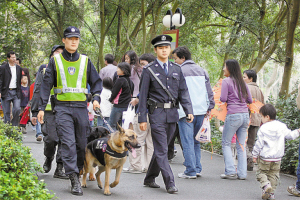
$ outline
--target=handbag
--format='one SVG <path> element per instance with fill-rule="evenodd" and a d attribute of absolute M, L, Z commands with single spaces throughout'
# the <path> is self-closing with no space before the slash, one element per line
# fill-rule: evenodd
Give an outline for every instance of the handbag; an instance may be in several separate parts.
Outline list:
<path fill-rule="evenodd" d="M 129 103 L 127 110 L 123 112 L 122 121 L 122 128 L 126 129 L 130 129 L 129 128 L 130 123 L 133 123 L 134 118 L 135 114 L 135 107 L 130 104 Z"/>
<path fill-rule="evenodd" d="M 211 142 L 211 129 L 210 125 L 209 118 L 210 117 L 206 116 L 203 121 L 203 123 L 200 129 L 195 137 L 196 140 L 202 143 Z"/>

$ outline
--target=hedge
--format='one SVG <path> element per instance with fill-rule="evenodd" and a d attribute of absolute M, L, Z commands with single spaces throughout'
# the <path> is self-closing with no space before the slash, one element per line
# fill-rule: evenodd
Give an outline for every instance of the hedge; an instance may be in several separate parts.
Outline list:
<path fill-rule="evenodd" d="M 38 172 L 42 172 L 42 168 L 40 166 L 32 156 L 30 152 L 30 148 L 23 146 L 22 141 L 22 134 L 17 127 L 12 126 L 4 123 L 0 120 L 0 183 L 0 199 L 6 200 L 7 199 L 52 199 L 55 195 L 50 194 L 48 189 L 45 188 L 45 183 L 41 180 L 40 182 L 35 174 Z"/>

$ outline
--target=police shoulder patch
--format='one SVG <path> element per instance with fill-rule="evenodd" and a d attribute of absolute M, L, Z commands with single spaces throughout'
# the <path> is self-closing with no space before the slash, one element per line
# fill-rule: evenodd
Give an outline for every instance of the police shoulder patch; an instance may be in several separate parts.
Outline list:
<path fill-rule="evenodd" d="M 153 62 L 151 62 L 149 63 L 142 68 L 147 68 L 153 65 Z"/>

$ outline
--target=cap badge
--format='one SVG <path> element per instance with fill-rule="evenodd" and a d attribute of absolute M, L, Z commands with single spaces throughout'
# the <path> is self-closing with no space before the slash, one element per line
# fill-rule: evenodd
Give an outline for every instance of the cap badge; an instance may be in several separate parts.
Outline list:
<path fill-rule="evenodd" d="M 71 32 L 75 32 L 75 28 L 71 28 Z"/>
<path fill-rule="evenodd" d="M 76 68 L 74 67 L 68 67 L 68 72 L 70 75 L 74 75 L 76 70 Z"/>
<path fill-rule="evenodd" d="M 166 36 L 162 36 L 161 39 L 163 41 L 167 40 L 166 39 Z"/>

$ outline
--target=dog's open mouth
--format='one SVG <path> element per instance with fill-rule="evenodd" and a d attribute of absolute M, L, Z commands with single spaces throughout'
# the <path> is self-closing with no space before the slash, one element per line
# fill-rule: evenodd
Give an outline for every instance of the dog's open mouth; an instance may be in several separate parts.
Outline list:
<path fill-rule="evenodd" d="M 136 151 L 134 147 L 133 148 L 129 142 L 125 142 L 125 145 L 130 152 L 131 152 L 133 157 L 136 158 Z"/>

